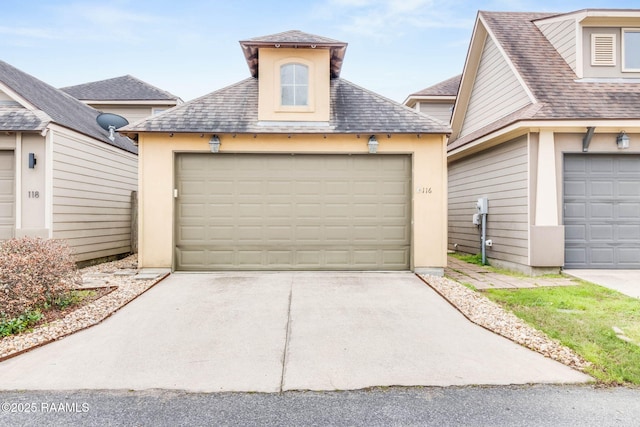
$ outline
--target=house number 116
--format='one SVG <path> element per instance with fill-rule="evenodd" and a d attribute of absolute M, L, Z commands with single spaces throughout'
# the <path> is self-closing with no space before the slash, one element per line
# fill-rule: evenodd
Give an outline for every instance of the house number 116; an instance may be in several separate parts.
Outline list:
<path fill-rule="evenodd" d="M 39 195 L 39 191 L 28 191 L 28 198 L 39 198 L 40 194 Z"/>

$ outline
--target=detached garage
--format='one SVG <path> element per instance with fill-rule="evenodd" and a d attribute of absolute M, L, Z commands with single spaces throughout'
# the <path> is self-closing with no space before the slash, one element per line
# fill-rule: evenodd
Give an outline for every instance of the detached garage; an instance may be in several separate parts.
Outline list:
<path fill-rule="evenodd" d="M 441 275 L 446 264 L 446 141 L 448 125 L 338 78 L 347 43 L 295 31 L 240 42 L 253 77 L 119 130 L 138 141 L 140 176 L 139 207 L 139 264 L 145 268 L 168 267 L 181 271 L 242 270 L 411 270 Z"/>

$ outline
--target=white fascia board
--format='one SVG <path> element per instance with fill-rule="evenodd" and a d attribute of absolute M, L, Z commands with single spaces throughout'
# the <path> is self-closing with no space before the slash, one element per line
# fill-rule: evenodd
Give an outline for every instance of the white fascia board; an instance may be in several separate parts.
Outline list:
<path fill-rule="evenodd" d="M 465 153 L 471 151 L 477 151 L 478 148 L 487 148 L 509 140 L 517 136 L 528 133 L 536 133 L 542 130 L 549 130 L 555 133 L 585 133 L 589 127 L 595 127 L 595 133 L 617 133 L 623 131 L 630 133 L 640 133 L 640 119 L 617 120 L 591 120 L 585 119 L 583 120 L 569 120 L 555 121 L 551 120 L 543 121 L 525 121 L 517 122 L 488 134 L 474 141 L 457 148 L 447 153 L 447 159 L 452 160 L 463 157 Z"/>
<path fill-rule="evenodd" d="M 466 116 L 466 111 L 475 79 L 479 62 L 481 57 L 481 53 L 472 62 L 472 55 L 477 49 L 481 49 L 486 39 L 486 28 L 480 28 L 485 25 L 481 23 L 479 18 L 480 12 L 478 12 L 472 33 L 462 73 L 457 97 L 452 114 L 451 123 L 452 135 L 456 135 L 461 131 L 464 120 L 464 115 L 459 119 L 457 113 L 459 110 L 465 112 Z M 475 67 L 471 75 L 469 69 Z M 481 42 L 477 38 L 482 38 Z M 470 85 L 469 89 L 465 88 Z M 479 44 L 479 48 L 475 47 Z"/>

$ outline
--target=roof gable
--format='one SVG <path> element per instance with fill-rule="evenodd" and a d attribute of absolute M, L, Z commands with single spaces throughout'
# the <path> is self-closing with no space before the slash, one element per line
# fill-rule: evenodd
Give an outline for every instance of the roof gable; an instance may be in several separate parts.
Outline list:
<path fill-rule="evenodd" d="M 258 117 L 258 80 L 253 78 L 249 78 L 186 103 L 160 114 L 122 128 L 122 133 L 159 132 L 207 133 L 248 133 L 252 134 L 271 133 L 351 133 L 355 134 L 380 133 L 432 133 L 447 134 L 450 130 L 448 124 L 420 113 L 365 89 L 343 79 L 333 79 L 330 83 L 330 122 L 259 122 Z"/>
<path fill-rule="evenodd" d="M 33 107 L 32 114 L 36 115 L 42 122 L 37 129 L 6 129 L 10 130 L 38 130 L 44 128 L 48 123 L 52 122 L 76 131 L 116 147 L 137 154 L 137 147 L 127 138 L 117 135 L 113 142 L 108 137 L 109 133 L 97 124 L 96 119 L 100 112 L 91 108 L 69 95 L 27 74 L 0 60 L 0 81 Z M 7 124 L 15 123 L 16 111 L 2 111 L 9 116 L 0 120 L 5 120 Z M 33 116 L 28 120 L 34 120 Z"/>
<path fill-rule="evenodd" d="M 141 100 L 152 101 L 178 101 L 180 98 L 166 91 L 160 89 L 130 75 L 124 76 L 61 88 L 62 91 L 80 100 L 89 101 L 137 101 Z"/>
<path fill-rule="evenodd" d="M 471 90 L 475 83 L 477 68 L 485 37 L 490 37 L 495 41 L 531 95 L 534 102 L 540 104 L 535 108 L 526 108 L 517 114 L 509 115 L 512 121 L 498 120 L 499 127 L 486 123 L 480 128 L 485 129 L 484 134 L 473 133 L 476 139 L 498 129 L 523 120 L 552 120 L 556 121 L 579 120 L 619 120 L 640 118 L 640 86 L 637 81 L 629 80 L 608 81 L 596 79 L 592 81 L 578 79 L 573 69 L 537 26 L 547 18 L 548 23 L 562 20 L 557 14 L 539 13 L 486 12 L 480 11 L 476 22 L 464 69 L 458 101 L 454 113 L 452 142 L 456 141 L 465 116 Z M 470 136 L 465 136 L 463 142 L 471 142 Z"/>

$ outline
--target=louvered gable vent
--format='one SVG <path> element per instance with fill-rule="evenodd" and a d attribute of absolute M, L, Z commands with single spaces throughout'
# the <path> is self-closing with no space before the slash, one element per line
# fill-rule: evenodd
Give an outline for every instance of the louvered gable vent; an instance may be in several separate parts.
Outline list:
<path fill-rule="evenodd" d="M 592 46 L 591 65 L 596 66 L 616 66 L 615 57 L 615 34 L 592 34 L 591 41 Z"/>

